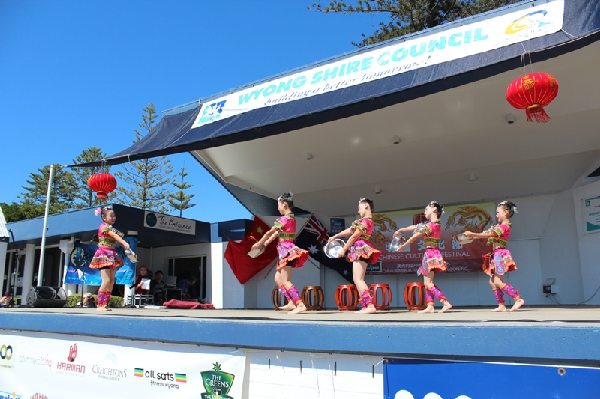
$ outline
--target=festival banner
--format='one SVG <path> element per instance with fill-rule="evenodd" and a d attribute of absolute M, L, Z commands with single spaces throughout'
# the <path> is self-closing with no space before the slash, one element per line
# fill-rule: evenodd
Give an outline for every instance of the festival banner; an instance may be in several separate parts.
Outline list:
<path fill-rule="evenodd" d="M 447 272 L 472 272 L 481 271 L 482 261 L 482 256 L 491 250 L 484 239 L 476 239 L 473 243 L 462 245 L 455 241 L 454 237 L 465 231 L 482 232 L 494 224 L 492 215 L 495 215 L 496 203 L 484 203 L 482 204 L 470 204 L 444 207 L 445 212 L 440 219 L 441 223 L 441 240 L 438 247 L 447 264 Z M 423 237 L 414 242 L 401 252 L 390 252 L 389 248 L 394 232 L 400 228 L 426 221 L 421 209 L 374 214 L 373 219 L 375 226 L 371 239 L 375 247 L 383 253 L 380 258 L 381 266 L 368 268 L 367 274 L 415 274 L 421 264 L 425 248 Z M 413 232 L 403 233 L 407 240 Z"/>
<path fill-rule="evenodd" d="M 97 249 L 97 245 L 79 243 L 75 243 L 74 249 L 69 256 L 67 270 L 64 283 L 69 284 L 101 286 L 101 277 L 99 269 L 91 269 L 89 265 Z M 116 247 L 124 262 L 124 265 L 116 270 L 116 279 L 115 284 L 131 285 L 134 282 L 136 265 L 129 260 L 120 244 L 117 243 Z M 137 254 L 137 239 L 134 237 L 125 237 L 124 239 L 130 246 L 133 252 Z"/>
<path fill-rule="evenodd" d="M 435 32 L 377 48 L 293 74 L 275 78 L 215 99 L 203 105 L 202 109 L 192 127 L 195 128 L 253 110 L 310 97 L 380 79 L 425 67 L 442 63 L 489 51 L 557 32 L 563 27 L 564 0 L 557 0 L 530 7 L 524 8 L 492 18 L 477 21 L 440 32 Z"/>
<path fill-rule="evenodd" d="M 4 342 L 6 347 L 4 359 L 0 359 L 0 377 L 0 398 L 21 399 L 78 399 L 82 397 L 119 397 L 124 395 L 133 398 L 161 399 L 178 398 L 219 399 L 241 399 L 245 368 L 245 355 L 243 351 L 193 345 L 61 335 L 56 334 L 20 332 L 16 334 L 2 332 L 0 336 L 0 342 Z"/>

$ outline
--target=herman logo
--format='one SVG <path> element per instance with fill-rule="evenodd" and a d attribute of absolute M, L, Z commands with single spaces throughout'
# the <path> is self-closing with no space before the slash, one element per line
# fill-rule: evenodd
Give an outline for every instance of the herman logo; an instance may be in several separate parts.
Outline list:
<path fill-rule="evenodd" d="M 70 347 L 69 353 L 67 358 L 68 362 L 58 362 L 56 366 L 56 371 L 63 373 L 67 373 L 82 376 L 85 374 L 86 369 L 86 365 L 77 364 L 73 364 L 78 354 L 77 344 L 75 344 Z"/>

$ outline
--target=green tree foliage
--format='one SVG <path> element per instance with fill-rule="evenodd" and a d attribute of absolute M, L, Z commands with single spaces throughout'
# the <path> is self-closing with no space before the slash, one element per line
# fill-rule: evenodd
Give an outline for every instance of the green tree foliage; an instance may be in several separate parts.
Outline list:
<path fill-rule="evenodd" d="M 169 192 L 168 185 L 171 183 L 170 176 L 173 171 L 169 160 L 164 156 L 155 158 L 133 161 L 123 166 L 123 170 L 116 173 L 118 180 L 118 189 L 119 199 L 122 204 L 148 210 L 164 213 L 168 211 L 167 200 Z M 144 113 L 142 114 L 143 122 L 139 126 L 148 133 L 153 129 L 158 116 L 155 111 L 155 106 L 151 103 L 143 109 Z M 135 128 L 136 138 L 132 143 L 136 143 L 144 137 L 143 133 Z"/>
<path fill-rule="evenodd" d="M 455 20 L 498 8 L 505 5 L 515 3 L 520 0 L 357 0 L 353 2 L 341 0 L 331 0 L 329 5 L 325 6 L 320 3 L 313 3 L 309 9 L 325 13 L 343 13 L 347 14 L 362 13 L 371 13 L 381 16 L 382 21 L 372 34 L 362 34 L 362 42 L 352 44 L 358 47 L 362 47 L 388 40 L 392 38 L 434 27 Z"/>
<path fill-rule="evenodd" d="M 43 215 L 45 210 L 45 204 L 34 204 L 30 201 L 24 201 L 21 203 L 13 202 L 10 204 L 4 203 L 0 203 L 0 206 L 2 209 L 7 223 L 15 222 L 28 219 L 34 218 Z"/>
<path fill-rule="evenodd" d="M 21 205 L 23 211 L 27 213 L 28 218 L 40 216 L 44 214 L 46 201 L 46 197 L 48 185 L 50 166 L 46 166 L 38 170 L 38 173 L 30 173 L 29 180 L 25 181 L 28 185 L 22 187 L 26 190 L 19 197 L 22 201 Z M 74 208 L 75 194 L 77 187 L 74 174 L 56 164 L 54 167 L 54 175 L 52 183 L 49 210 L 49 214 L 59 213 Z"/>
<path fill-rule="evenodd" d="M 191 199 L 196 195 L 192 194 L 186 194 L 186 190 L 192 187 L 193 185 L 188 183 L 184 180 L 188 175 L 184 164 L 180 172 L 176 174 L 181 178 L 180 182 L 177 181 L 177 177 L 173 179 L 172 184 L 179 190 L 174 193 L 169 194 L 168 200 L 173 210 L 179 210 L 179 216 L 182 217 L 182 211 L 195 206 L 197 204 L 191 204 Z"/>
<path fill-rule="evenodd" d="M 84 168 L 72 168 L 75 176 L 75 180 L 77 184 L 77 189 L 75 193 L 76 205 L 74 206 L 78 209 L 100 205 L 104 203 L 110 203 L 114 199 L 115 193 L 108 193 L 108 200 L 100 200 L 87 184 L 89 177 L 94 174 L 101 173 L 110 173 L 110 166 L 103 165 L 103 166 Z M 82 151 L 82 153 L 73 160 L 73 164 L 82 164 L 84 163 L 100 161 L 106 158 L 107 154 L 102 152 L 100 148 L 96 147 L 91 147 Z"/>

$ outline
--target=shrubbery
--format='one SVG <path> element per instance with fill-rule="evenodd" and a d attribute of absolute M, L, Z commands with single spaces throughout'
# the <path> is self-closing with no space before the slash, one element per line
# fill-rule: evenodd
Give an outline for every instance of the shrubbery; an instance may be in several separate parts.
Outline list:
<path fill-rule="evenodd" d="M 76 307 L 78 303 L 82 301 L 82 294 L 74 294 L 67 297 L 67 301 L 64 307 Z M 116 308 L 122 307 L 123 303 L 123 298 L 119 296 L 111 296 L 109 303 L 109 307 Z M 97 295 L 93 295 L 95 303 L 97 304 Z"/>

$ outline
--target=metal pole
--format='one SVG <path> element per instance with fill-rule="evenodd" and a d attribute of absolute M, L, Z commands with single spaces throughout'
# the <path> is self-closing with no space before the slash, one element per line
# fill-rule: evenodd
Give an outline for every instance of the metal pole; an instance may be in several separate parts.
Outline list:
<path fill-rule="evenodd" d="M 41 248 L 40 259 L 38 270 L 38 281 L 37 285 L 38 287 L 43 285 L 44 257 L 45 249 L 45 244 L 47 228 L 47 222 L 49 210 L 51 190 L 53 178 L 54 170 L 54 165 L 50 165 L 49 179 L 48 183 L 46 204 L 45 209 L 43 228 L 41 244 Z"/>

